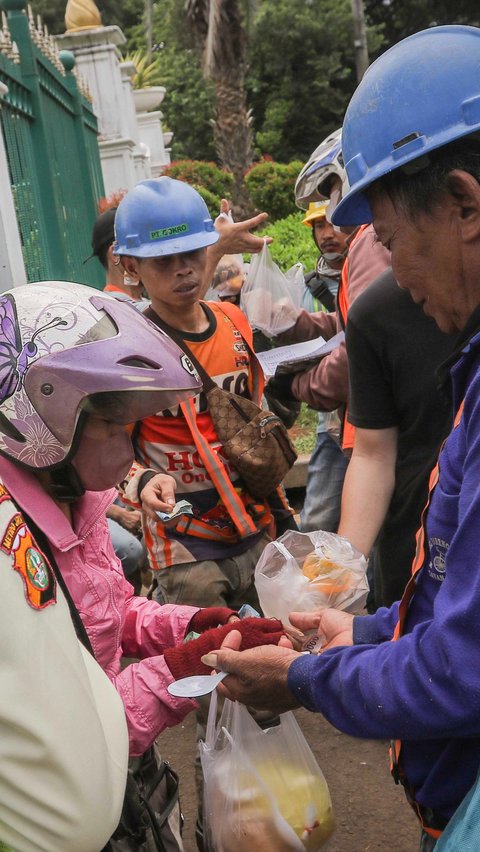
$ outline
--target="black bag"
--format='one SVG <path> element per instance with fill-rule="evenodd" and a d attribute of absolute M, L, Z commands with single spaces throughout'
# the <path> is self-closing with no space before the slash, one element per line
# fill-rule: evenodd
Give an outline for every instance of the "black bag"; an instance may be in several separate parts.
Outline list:
<path fill-rule="evenodd" d="M 183 848 L 181 837 L 183 818 L 180 810 L 178 777 L 167 762 L 162 759 L 155 744 L 142 757 L 130 759 L 125 798 L 120 823 L 103 852 L 180 852 Z"/>

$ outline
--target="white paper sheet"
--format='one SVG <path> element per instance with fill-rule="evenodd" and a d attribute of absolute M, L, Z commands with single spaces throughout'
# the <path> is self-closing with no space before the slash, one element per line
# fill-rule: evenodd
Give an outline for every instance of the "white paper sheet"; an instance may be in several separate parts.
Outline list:
<path fill-rule="evenodd" d="M 344 339 L 344 332 L 342 331 L 326 342 L 322 336 L 313 340 L 272 349 L 267 351 L 256 353 L 265 375 L 269 377 L 274 376 L 278 366 L 285 367 L 294 372 L 300 369 L 308 369 L 313 363 L 339 346 Z M 302 362 L 307 362 L 304 368 Z"/>

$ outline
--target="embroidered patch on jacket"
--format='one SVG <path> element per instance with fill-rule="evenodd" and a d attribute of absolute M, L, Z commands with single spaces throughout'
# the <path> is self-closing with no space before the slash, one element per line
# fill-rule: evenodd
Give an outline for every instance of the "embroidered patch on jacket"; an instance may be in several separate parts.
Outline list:
<path fill-rule="evenodd" d="M 56 580 L 52 569 L 42 552 L 37 547 L 20 514 L 16 513 L 10 520 L 0 542 L 0 549 L 12 557 L 13 567 L 21 576 L 24 582 L 25 596 L 29 605 L 36 609 L 41 609 L 56 601 Z M 0 500 L 2 495 L 0 485 Z"/>

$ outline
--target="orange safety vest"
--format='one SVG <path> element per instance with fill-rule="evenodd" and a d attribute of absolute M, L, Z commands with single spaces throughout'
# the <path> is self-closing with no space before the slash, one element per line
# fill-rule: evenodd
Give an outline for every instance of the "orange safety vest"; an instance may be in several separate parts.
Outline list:
<path fill-rule="evenodd" d="M 214 529 L 206 522 L 193 517 L 180 521 L 176 528 L 178 532 L 187 533 L 201 538 L 230 541 L 237 540 L 237 535 L 242 538 L 255 534 L 270 525 L 272 517 L 268 504 L 257 502 L 252 499 L 248 501 L 240 495 L 231 480 L 225 467 L 218 454 L 214 452 L 198 427 L 197 422 L 194 400 L 179 403 L 198 452 L 213 483 L 232 521 L 237 534 L 227 530 L 223 531 Z M 249 387 L 250 394 L 253 401 L 260 405 L 264 384 L 263 372 L 253 352 L 252 332 L 245 315 L 228 303 L 219 303 L 218 307 L 229 319 L 249 345 L 251 364 Z"/>
<path fill-rule="evenodd" d="M 418 574 L 425 562 L 426 554 L 425 546 L 426 536 L 426 517 L 433 493 L 439 479 L 439 466 L 438 461 L 431 473 L 429 480 L 429 488 L 427 502 L 423 510 L 421 518 L 421 524 L 416 536 L 416 549 L 412 565 L 412 572 L 399 605 L 398 618 L 392 641 L 396 641 L 403 635 L 404 627 L 410 603 L 416 589 Z M 406 793 L 407 799 L 417 816 L 425 832 L 436 839 L 440 837 L 442 831 L 428 825 L 425 809 L 415 800 L 414 792 L 409 786 L 403 771 L 401 760 L 401 748 L 402 744 L 400 740 L 391 742 L 390 751 L 390 766 L 392 775 L 396 783 L 402 783 Z M 462 401 L 456 415 L 453 428 L 457 427 L 460 421 L 464 405 Z"/>
<path fill-rule="evenodd" d="M 343 329 L 345 330 L 347 321 L 348 312 L 350 305 L 348 281 L 349 258 L 348 253 L 342 268 L 342 274 L 337 296 L 337 304 Z M 352 449 L 354 444 L 355 427 L 347 421 L 348 404 L 345 409 L 343 425 L 342 440 L 342 449 Z M 358 230 L 353 239 L 350 245 L 349 250 L 364 231 L 369 225 L 362 225 Z"/>

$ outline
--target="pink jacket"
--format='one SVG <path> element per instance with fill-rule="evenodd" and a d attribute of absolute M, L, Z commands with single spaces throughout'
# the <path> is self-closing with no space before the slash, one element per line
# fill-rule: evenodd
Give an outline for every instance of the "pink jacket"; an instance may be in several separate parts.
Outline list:
<path fill-rule="evenodd" d="M 332 411 L 348 400 L 348 362 L 345 341 L 337 348 L 323 358 L 311 369 L 295 376 L 292 383 L 293 395 L 313 408 L 322 411 Z M 369 226 L 352 244 L 349 250 L 348 299 L 350 305 L 390 264 L 390 254 L 375 238 L 373 226 Z M 318 313 L 314 315 L 302 310 L 294 327 L 277 338 L 281 344 L 305 341 L 321 336 L 328 340 L 342 329 L 339 314 Z"/>
<path fill-rule="evenodd" d="M 48 496 L 34 476 L 4 458 L 0 458 L 0 477 L 19 508 L 24 510 L 47 536 L 53 553 L 86 628 L 97 660 L 116 687 L 123 701 L 128 725 L 131 757 L 141 755 L 164 728 L 176 725 L 197 705 L 193 700 L 174 698 L 167 691 L 167 687 L 174 679 L 162 656 L 163 649 L 181 643 L 198 608 L 186 606 L 164 605 L 134 596 L 132 586 L 125 580 L 120 563 L 114 553 L 105 516 L 106 509 L 113 501 L 116 492 L 87 492 L 73 507 L 73 530 L 64 514 Z M 121 670 L 122 656 L 140 658 L 140 662 L 133 663 Z"/>

